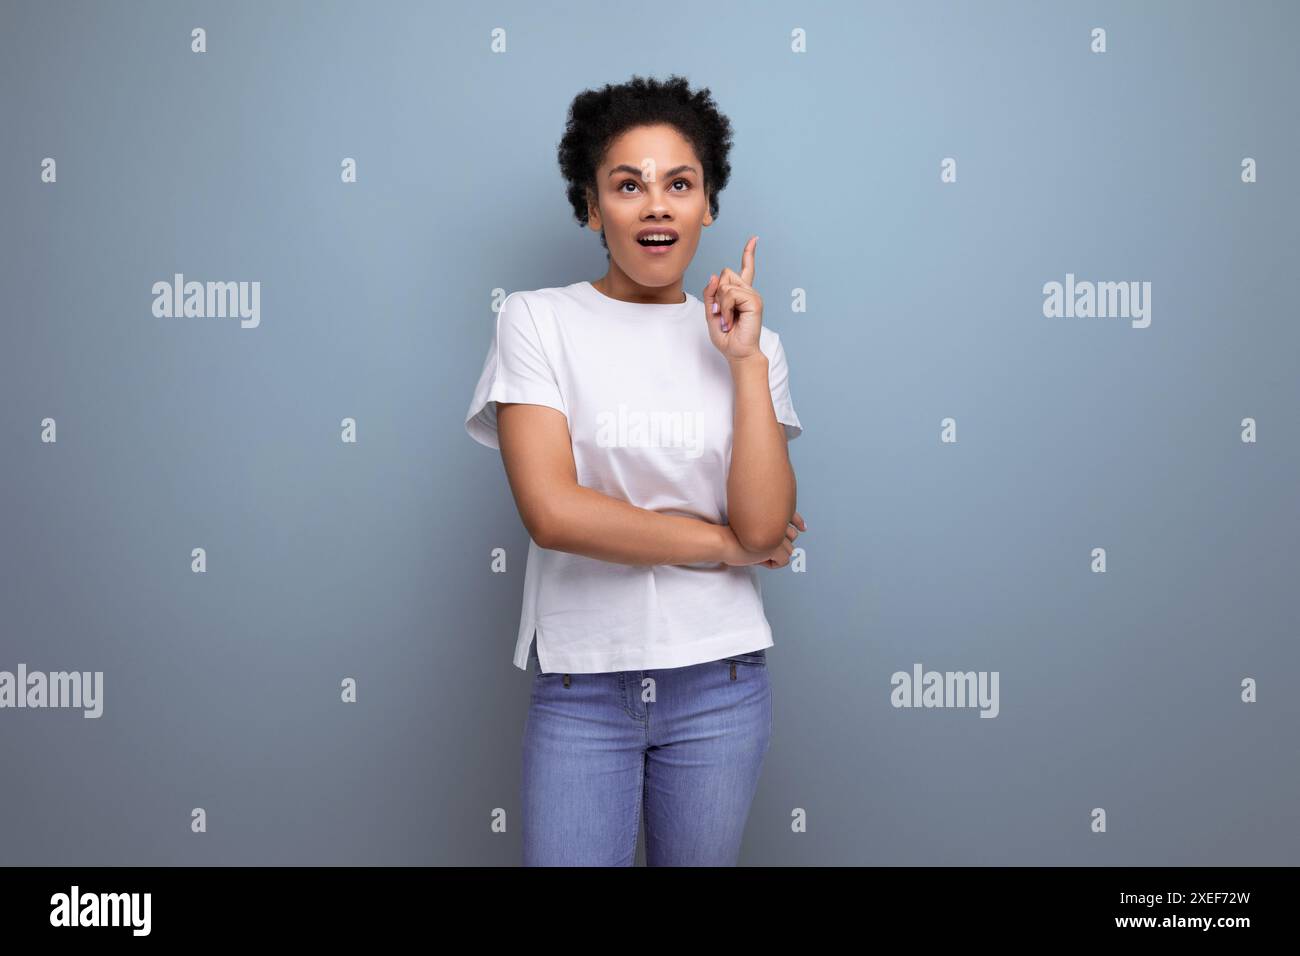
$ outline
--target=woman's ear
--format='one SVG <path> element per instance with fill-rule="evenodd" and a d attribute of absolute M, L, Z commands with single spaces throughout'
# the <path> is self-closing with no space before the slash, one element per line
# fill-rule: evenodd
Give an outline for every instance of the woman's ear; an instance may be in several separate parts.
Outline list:
<path fill-rule="evenodd" d="M 600 232 L 602 227 L 601 223 L 599 205 L 591 189 L 588 187 L 586 191 L 588 211 L 588 225 L 593 231 Z"/>

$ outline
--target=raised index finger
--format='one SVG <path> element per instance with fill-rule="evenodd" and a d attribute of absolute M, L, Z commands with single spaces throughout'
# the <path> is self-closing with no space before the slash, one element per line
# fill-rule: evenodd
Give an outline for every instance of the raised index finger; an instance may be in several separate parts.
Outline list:
<path fill-rule="evenodd" d="M 755 250 L 758 237 L 754 235 L 747 244 L 742 254 L 742 262 L 741 279 L 747 285 L 752 286 L 755 272 Z"/>

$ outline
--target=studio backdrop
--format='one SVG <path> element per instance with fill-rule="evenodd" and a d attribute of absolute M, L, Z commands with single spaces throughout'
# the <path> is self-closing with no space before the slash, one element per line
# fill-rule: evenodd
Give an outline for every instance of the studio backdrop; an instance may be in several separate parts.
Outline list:
<path fill-rule="evenodd" d="M 790 448 L 806 530 L 788 568 L 758 571 L 773 635 L 774 734 L 745 837 L 743 864 L 1294 864 L 1299 862 L 1300 390 L 1297 313 L 1299 8 L 1292 3 L 715 3 L 613 7 L 606 3 L 6 2 L 0 8 L 0 864 L 516 864 L 521 735 L 532 676 L 512 665 L 528 541 L 498 455 L 468 437 L 463 420 L 504 295 L 601 277 L 607 265 L 597 236 L 574 223 L 555 158 L 568 104 L 580 90 L 674 72 L 709 90 L 734 124 L 733 175 L 685 281 L 695 295 L 758 234 L 756 286 L 784 346 L 803 435 Z"/>

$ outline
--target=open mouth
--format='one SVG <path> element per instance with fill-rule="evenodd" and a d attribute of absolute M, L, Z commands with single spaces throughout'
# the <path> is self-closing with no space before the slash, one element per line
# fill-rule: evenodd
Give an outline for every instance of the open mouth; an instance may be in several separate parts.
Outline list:
<path fill-rule="evenodd" d="M 677 235 L 667 234 L 662 234 L 658 235 L 653 235 L 637 238 L 637 242 L 644 247 L 664 247 L 673 245 L 678 239 Z"/>

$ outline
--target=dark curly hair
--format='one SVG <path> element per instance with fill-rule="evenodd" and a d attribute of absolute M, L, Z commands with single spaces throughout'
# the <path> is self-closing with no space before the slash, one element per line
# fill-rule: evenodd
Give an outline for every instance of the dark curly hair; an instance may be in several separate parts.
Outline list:
<path fill-rule="evenodd" d="M 580 227 L 588 226 L 588 192 L 597 193 L 596 171 L 612 141 L 630 128 L 661 123 L 675 127 L 692 145 L 704 168 L 702 173 L 711 215 L 718 216 L 718 196 L 729 180 L 731 168 L 728 158 L 732 143 L 732 126 L 717 108 L 707 87 L 691 92 L 686 78 L 675 74 L 663 81 L 634 75 L 628 82 L 579 93 L 570 105 L 565 132 L 558 146 L 558 159 L 568 198 Z M 608 253 L 608 245 L 602 228 L 601 243 Z"/>

